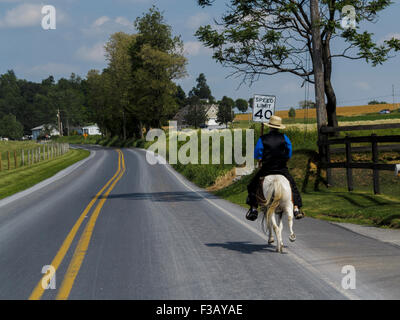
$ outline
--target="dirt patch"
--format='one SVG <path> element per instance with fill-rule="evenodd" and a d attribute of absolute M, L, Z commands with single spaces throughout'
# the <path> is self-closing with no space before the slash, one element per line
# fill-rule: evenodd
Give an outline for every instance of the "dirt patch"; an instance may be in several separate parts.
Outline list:
<path fill-rule="evenodd" d="M 217 191 L 226 187 L 227 187 L 232 184 L 234 179 L 236 176 L 235 171 L 236 173 L 236 169 L 234 167 L 233 169 L 226 173 L 224 176 L 218 177 L 213 185 L 207 188 L 207 191 Z"/>

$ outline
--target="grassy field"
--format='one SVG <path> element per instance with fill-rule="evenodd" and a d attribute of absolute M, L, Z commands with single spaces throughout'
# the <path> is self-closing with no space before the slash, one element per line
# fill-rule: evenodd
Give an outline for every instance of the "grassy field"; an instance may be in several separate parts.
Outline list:
<path fill-rule="evenodd" d="M 51 160 L 44 161 L 28 166 L 9 171 L 7 170 L 0 171 L 0 199 L 4 198 L 16 193 L 24 190 L 54 175 L 58 172 L 79 161 L 87 157 L 90 153 L 87 151 L 79 149 L 78 150 L 72 149 L 64 155 Z M 18 144 L 18 148 L 23 145 Z M 27 147 L 32 145 L 26 145 Z"/>

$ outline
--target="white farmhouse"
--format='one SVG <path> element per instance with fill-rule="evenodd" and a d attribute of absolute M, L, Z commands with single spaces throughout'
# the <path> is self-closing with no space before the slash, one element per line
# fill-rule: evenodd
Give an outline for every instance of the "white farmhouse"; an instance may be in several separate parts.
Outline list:
<path fill-rule="evenodd" d="M 99 127 L 98 128 L 97 124 L 92 125 L 83 127 L 82 128 L 82 132 L 83 134 L 92 135 L 101 135 L 101 133 Z"/>

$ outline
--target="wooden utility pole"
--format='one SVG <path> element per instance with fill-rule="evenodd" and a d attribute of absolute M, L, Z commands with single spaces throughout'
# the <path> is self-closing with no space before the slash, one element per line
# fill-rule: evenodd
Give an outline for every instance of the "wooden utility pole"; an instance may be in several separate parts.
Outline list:
<path fill-rule="evenodd" d="M 57 113 L 58 125 L 58 129 L 60 136 L 63 136 L 62 131 L 62 124 L 60 114 L 60 110 L 59 108 Z"/>

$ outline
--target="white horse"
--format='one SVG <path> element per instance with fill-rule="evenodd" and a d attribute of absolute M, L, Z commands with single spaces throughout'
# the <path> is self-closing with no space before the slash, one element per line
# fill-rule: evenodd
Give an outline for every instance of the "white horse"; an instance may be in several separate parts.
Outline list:
<path fill-rule="evenodd" d="M 262 204 L 264 216 L 263 214 L 262 225 L 264 231 L 265 229 L 264 222 L 269 232 L 268 245 L 274 242 L 272 234 L 272 228 L 273 228 L 277 242 L 276 249 L 277 252 L 283 253 L 283 248 L 282 231 L 283 227 L 282 220 L 282 215 L 287 214 L 290 233 L 289 239 L 292 243 L 297 239 L 293 231 L 293 213 L 292 190 L 289 182 L 283 175 L 269 175 L 264 178 L 263 185 L 263 193 L 265 200 Z"/>

